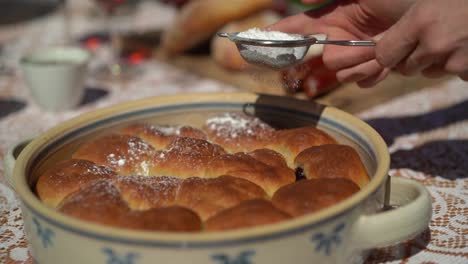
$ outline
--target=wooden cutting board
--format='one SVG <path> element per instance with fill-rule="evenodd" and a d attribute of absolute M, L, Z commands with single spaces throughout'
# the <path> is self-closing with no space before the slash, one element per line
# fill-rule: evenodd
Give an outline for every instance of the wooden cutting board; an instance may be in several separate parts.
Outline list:
<path fill-rule="evenodd" d="M 434 80 L 421 77 L 405 77 L 393 72 L 387 79 L 375 87 L 366 89 L 359 88 L 356 84 L 344 84 L 331 92 L 318 98 L 313 99 L 320 103 L 337 107 L 343 110 L 354 114 L 378 105 L 390 100 L 398 96 L 431 86 L 438 82 L 445 80 L 443 79 Z M 229 71 L 216 64 L 209 56 L 203 55 L 185 55 L 173 58 L 167 60 L 161 57 L 156 55 L 156 59 L 165 61 L 168 63 L 195 73 L 227 83 L 237 87 L 242 91 L 246 91 L 279 95 L 283 95 L 294 96 L 300 98 L 305 98 L 305 95 L 300 93 L 292 95 L 286 93 L 282 86 L 279 73 L 274 71 L 254 69 L 240 72 Z"/>

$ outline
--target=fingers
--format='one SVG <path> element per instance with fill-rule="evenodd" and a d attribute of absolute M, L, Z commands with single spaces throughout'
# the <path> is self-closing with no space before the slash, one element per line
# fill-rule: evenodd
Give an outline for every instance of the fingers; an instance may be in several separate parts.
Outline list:
<path fill-rule="evenodd" d="M 337 72 L 337 79 L 341 82 L 356 82 L 360 87 L 365 88 L 372 87 L 386 78 L 390 72 L 390 68 L 384 68 L 378 63 L 376 59 L 372 59 L 366 62 Z"/>
<path fill-rule="evenodd" d="M 385 69 L 374 59 L 368 61 L 352 67 L 338 71 L 337 74 L 337 79 L 341 82 L 358 82 L 366 79 L 380 74 Z"/>
<path fill-rule="evenodd" d="M 428 78 L 440 78 L 447 74 L 447 73 L 444 68 L 444 65 L 436 64 L 437 65 L 432 65 L 421 71 L 422 75 Z"/>
<path fill-rule="evenodd" d="M 368 77 L 356 83 L 362 88 L 368 88 L 374 86 L 385 79 L 389 74 L 390 73 L 390 69 L 388 68 L 384 68 L 378 73 L 374 75 Z"/>
<path fill-rule="evenodd" d="M 436 57 L 431 55 L 426 51 L 428 50 L 422 46 L 424 45 L 418 45 L 414 51 L 410 53 L 408 57 L 397 64 L 396 67 L 397 70 L 404 75 L 409 76 L 414 75 L 422 71 L 435 63 Z"/>
<path fill-rule="evenodd" d="M 400 20 L 387 30 L 381 40 L 377 42 L 376 49 L 376 57 L 378 61 L 383 67 L 392 68 L 409 55 L 416 47 L 418 43 L 418 39 L 419 25 L 414 21 L 418 20 L 413 17 L 414 13 L 410 9 Z M 412 58 L 417 60 L 418 58 Z"/>
<path fill-rule="evenodd" d="M 329 68 L 333 70 L 340 70 L 352 67 L 373 59 L 375 55 L 374 47 L 351 47 L 332 45 L 325 45 L 323 54 L 323 58 L 325 65 Z M 351 39 L 358 39 L 356 36 L 348 32 L 341 28 L 335 27 L 329 27 L 328 30 L 328 40 Z"/>
<path fill-rule="evenodd" d="M 455 4 L 460 2 L 455 1 L 445 4 L 433 1 L 431 2 L 421 1 L 414 5 L 410 9 L 395 25 L 388 29 L 380 41 L 377 42 L 376 51 L 376 59 L 385 68 L 395 68 L 404 75 L 413 75 L 420 73 L 429 78 L 438 78 L 446 74 L 453 74 L 459 76 L 462 80 L 467 80 L 468 64 L 468 43 L 466 31 L 466 16 L 468 13 L 465 9 L 453 8 Z M 433 5 L 438 3 L 438 7 Z M 452 6 L 446 6 L 452 3 Z M 443 16 L 443 19 L 437 16 Z"/>
<path fill-rule="evenodd" d="M 326 24 L 319 18 L 317 18 L 307 13 L 303 13 L 285 18 L 274 24 L 266 28 L 268 30 L 274 30 L 292 33 L 306 34 L 317 33 L 326 34 L 328 39 L 332 40 L 347 39 L 359 39 L 359 38 L 340 27 L 334 27 Z M 324 47 L 323 58 L 325 65 L 332 70 L 339 70 L 348 68 L 362 63 L 374 58 L 375 54 L 374 47 L 349 47 L 330 45 L 325 45 Z"/>
<path fill-rule="evenodd" d="M 445 75 L 449 74 L 458 75 L 461 79 L 466 80 L 466 75 L 468 71 L 468 47 L 461 47 L 452 52 L 452 54 L 448 55 L 440 55 L 447 53 L 445 52 L 440 54 L 428 53 L 430 54 L 428 59 L 421 62 L 419 66 L 410 67 L 408 62 L 404 63 L 397 67 L 400 72 L 406 75 L 411 75 L 417 71 L 414 69 L 422 69 L 421 72 L 425 77 L 432 78 L 439 78 Z M 412 55 L 410 55 L 409 61 Z"/>
<path fill-rule="evenodd" d="M 449 73 L 459 76 L 462 79 L 466 81 L 468 78 L 467 79 L 468 67 L 468 45 L 466 46 L 458 49 L 453 52 L 449 57 L 445 65 L 445 70 Z"/>
<path fill-rule="evenodd" d="M 459 75 L 460 78 L 465 81 L 468 81 L 468 71 L 465 72 Z"/>

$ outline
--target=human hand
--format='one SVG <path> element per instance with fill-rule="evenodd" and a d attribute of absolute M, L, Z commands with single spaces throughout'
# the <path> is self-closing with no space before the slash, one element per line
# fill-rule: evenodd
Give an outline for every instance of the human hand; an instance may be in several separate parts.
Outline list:
<path fill-rule="evenodd" d="M 337 71 L 337 78 L 342 82 L 356 82 L 363 87 L 373 86 L 387 76 L 391 68 L 395 67 L 405 75 L 412 75 L 420 71 L 428 77 L 437 77 L 445 73 L 453 73 L 466 80 L 468 67 L 467 43 L 468 31 L 459 29 L 468 26 L 466 0 L 427 0 L 423 1 L 405 0 L 392 1 L 378 0 L 360 0 L 351 1 L 342 1 L 319 12 L 313 11 L 289 17 L 269 27 L 270 30 L 278 30 L 287 32 L 308 34 L 313 33 L 322 33 L 327 34 L 329 39 L 373 39 L 378 42 L 376 48 L 350 47 L 345 47 L 326 45 L 324 49 L 323 58 L 325 63 L 328 67 Z M 451 52 L 459 56 L 448 56 Z M 437 35 L 437 41 L 432 41 Z M 458 30 L 452 32 L 452 28 Z"/>
<path fill-rule="evenodd" d="M 395 67 L 400 72 L 405 75 L 413 75 L 421 72 L 424 76 L 436 78 L 446 74 L 453 74 L 468 82 L 468 0 L 424 0 L 416 3 L 407 11 L 397 23 L 388 29 L 376 47 L 376 57 L 379 63 L 385 67 L 391 68 Z"/>

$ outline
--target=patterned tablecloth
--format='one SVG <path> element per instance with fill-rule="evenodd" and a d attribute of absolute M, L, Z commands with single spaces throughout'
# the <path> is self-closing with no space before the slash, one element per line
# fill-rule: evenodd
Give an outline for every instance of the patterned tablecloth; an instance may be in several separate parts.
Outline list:
<path fill-rule="evenodd" d="M 419 91 L 396 98 L 386 103 L 360 113 L 357 115 L 373 126 L 384 138 L 389 146 L 392 157 L 392 167 L 390 173 L 393 177 L 403 177 L 413 179 L 422 183 L 429 189 L 433 199 L 433 214 L 429 229 L 413 240 L 390 247 L 372 251 L 366 263 L 410 263 L 425 264 L 448 263 L 455 264 L 468 263 L 468 83 L 453 79 L 441 82 L 436 82 L 431 86 Z M 167 65 L 154 62 L 148 62 L 141 65 L 138 78 L 122 83 L 98 81 L 89 76 L 85 99 L 80 107 L 71 111 L 56 113 L 44 112 L 33 102 L 18 71 L 0 73 L 0 157 L 2 160 L 8 146 L 21 139 L 41 132 L 65 120 L 91 110 L 125 101 L 159 95 L 192 92 L 235 91 L 235 88 L 212 80 L 202 78 Z M 18 202 L 13 191 L 5 182 L 3 167 L 0 163 L 0 263 L 31 263 L 23 231 L 22 220 Z M 9 59 L 13 61 L 17 55 L 42 45 L 49 45 L 57 40 L 62 24 L 60 15 L 53 15 L 33 24 L 21 27 L 22 37 L 8 37 Z M 165 26 L 162 19 L 169 11 L 160 6 L 146 6 L 143 10 L 143 21 L 156 17 L 161 18 L 152 25 Z M 83 34 L 93 23 L 77 16 L 73 22 L 74 27 L 73 34 Z M 0 36 L 5 32 L 11 33 L 11 28 L 0 29 Z M 145 22 L 138 24 L 139 19 L 134 25 L 145 26 Z M 153 13 L 160 12 L 159 16 Z"/>

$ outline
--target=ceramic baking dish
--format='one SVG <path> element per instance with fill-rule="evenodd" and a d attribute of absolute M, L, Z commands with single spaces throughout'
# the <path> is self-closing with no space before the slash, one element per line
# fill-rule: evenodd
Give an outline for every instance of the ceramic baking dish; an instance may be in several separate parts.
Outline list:
<path fill-rule="evenodd" d="M 245 93 L 218 93 L 214 94 L 192 94 L 158 97 L 122 104 L 85 114 L 61 124 L 38 136 L 24 148 L 15 162 L 13 155 L 18 153 L 19 149 L 12 148 L 6 159 L 7 168 L 14 168 L 9 175 L 9 180 L 21 200 L 25 229 L 32 255 L 37 264 L 82 263 L 108 263 L 133 264 L 156 263 L 180 264 L 184 263 L 207 264 L 305 263 L 360 263 L 367 249 L 393 244 L 413 237 L 427 228 L 431 215 L 431 199 L 426 189 L 418 183 L 410 180 L 388 177 L 390 159 L 386 144 L 376 131 L 358 118 L 332 107 L 321 106 L 311 102 L 282 97 Z M 235 231 L 195 233 L 170 233 L 126 230 L 99 225 L 66 216 L 42 204 L 32 190 L 39 174 L 59 160 L 67 158 L 77 145 L 97 133 L 137 121 L 142 121 L 160 124 L 185 124 L 200 126 L 207 117 L 227 111 L 242 112 L 253 115 L 278 128 L 287 128 L 308 125 L 315 125 L 334 136 L 339 142 L 353 146 L 359 153 L 371 178 L 370 183 L 348 199 L 322 211 L 277 224 Z M 397 206 L 392 210 L 383 210 L 384 204 Z"/>

